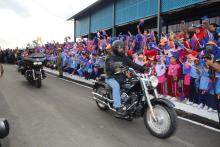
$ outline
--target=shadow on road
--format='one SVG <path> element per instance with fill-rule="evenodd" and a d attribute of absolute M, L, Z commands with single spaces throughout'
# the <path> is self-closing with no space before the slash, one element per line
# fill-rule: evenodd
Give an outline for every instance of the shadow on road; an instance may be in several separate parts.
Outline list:
<path fill-rule="evenodd" d="M 36 83 L 31 83 L 27 81 L 25 79 L 21 81 L 20 80 L 18 84 L 19 84 L 24 87 L 30 90 L 39 89 L 39 90 L 43 88 L 45 88 L 43 89 L 47 88 L 43 83 L 43 81 L 41 87 L 42 88 L 37 88 L 35 84 Z"/>

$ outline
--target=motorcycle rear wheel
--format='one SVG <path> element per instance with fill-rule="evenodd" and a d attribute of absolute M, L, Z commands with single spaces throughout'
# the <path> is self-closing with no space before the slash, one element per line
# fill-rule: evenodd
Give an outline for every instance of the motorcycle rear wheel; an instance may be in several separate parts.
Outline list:
<path fill-rule="evenodd" d="M 154 107 L 153 105 L 154 112 L 156 116 L 157 120 L 158 121 L 153 120 L 153 118 L 152 116 L 149 108 L 146 109 L 144 115 L 144 122 L 146 127 L 153 136 L 163 139 L 165 139 L 169 137 L 175 133 L 177 124 L 176 122 L 177 118 L 176 117 L 176 113 L 174 110 L 174 108 L 166 107 L 168 106 L 159 105 L 155 105 Z"/>
<path fill-rule="evenodd" d="M 103 111 L 107 111 L 108 110 L 108 106 L 105 105 L 97 100 L 96 99 L 96 103 L 99 109 Z M 104 87 L 98 87 L 96 92 L 101 95 L 105 95 L 106 93 L 106 91 Z"/>

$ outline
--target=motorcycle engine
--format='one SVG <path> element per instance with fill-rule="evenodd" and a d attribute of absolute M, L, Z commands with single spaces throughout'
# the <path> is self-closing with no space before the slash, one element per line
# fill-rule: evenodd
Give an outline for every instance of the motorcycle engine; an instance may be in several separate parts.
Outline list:
<path fill-rule="evenodd" d="M 123 92 L 122 91 L 121 98 L 123 102 L 127 102 L 129 99 L 129 97 L 127 93 Z"/>

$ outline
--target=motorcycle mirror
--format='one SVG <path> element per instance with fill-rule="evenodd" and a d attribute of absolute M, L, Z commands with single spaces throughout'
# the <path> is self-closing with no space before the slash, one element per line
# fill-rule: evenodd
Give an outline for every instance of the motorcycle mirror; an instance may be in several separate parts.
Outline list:
<path fill-rule="evenodd" d="M 8 136 L 9 132 L 9 124 L 7 120 L 3 118 L 0 118 L 0 139 L 2 139 Z"/>
<path fill-rule="evenodd" d="M 135 70 L 133 68 L 129 68 L 129 70 L 133 72 Z"/>

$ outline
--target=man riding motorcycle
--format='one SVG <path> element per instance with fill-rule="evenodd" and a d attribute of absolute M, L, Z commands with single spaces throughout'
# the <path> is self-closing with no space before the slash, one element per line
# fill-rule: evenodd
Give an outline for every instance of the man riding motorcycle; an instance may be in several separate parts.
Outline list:
<path fill-rule="evenodd" d="M 130 67 L 138 71 L 143 73 L 144 72 L 146 68 L 137 64 L 133 62 L 127 57 L 125 55 L 125 51 L 124 42 L 120 40 L 117 40 L 113 42 L 112 47 L 112 53 L 108 56 L 106 60 L 106 64 L 105 69 L 106 67 L 106 72 L 107 76 L 105 81 L 112 89 L 112 93 L 114 101 L 114 102 L 113 106 L 116 108 L 117 112 L 117 114 L 121 116 L 125 116 L 126 115 L 126 111 L 124 110 L 122 104 L 121 106 L 121 101 L 120 86 L 126 79 L 127 78 L 125 74 L 120 72 L 122 66 L 123 67 Z"/>
<path fill-rule="evenodd" d="M 28 48 L 27 46 L 26 50 L 22 53 L 22 58 L 19 64 L 19 68 L 21 69 L 22 74 L 25 74 L 26 69 L 27 71 L 27 65 L 26 67 L 25 60 L 26 60 L 30 57 L 31 57 L 32 54 L 35 54 L 35 48 Z M 44 70 L 42 70 L 42 74 L 43 78 L 46 78 L 46 75 Z M 36 54 L 38 54 L 37 52 Z"/>
<path fill-rule="evenodd" d="M 28 46 L 22 54 L 21 53 L 21 58 L 18 62 L 18 69 L 21 70 L 25 68 L 24 63 L 24 58 L 25 58 L 32 54 L 33 52 L 34 54 L 34 50 L 32 48 L 28 48 Z M 25 71 L 24 69 L 23 71 Z"/>

